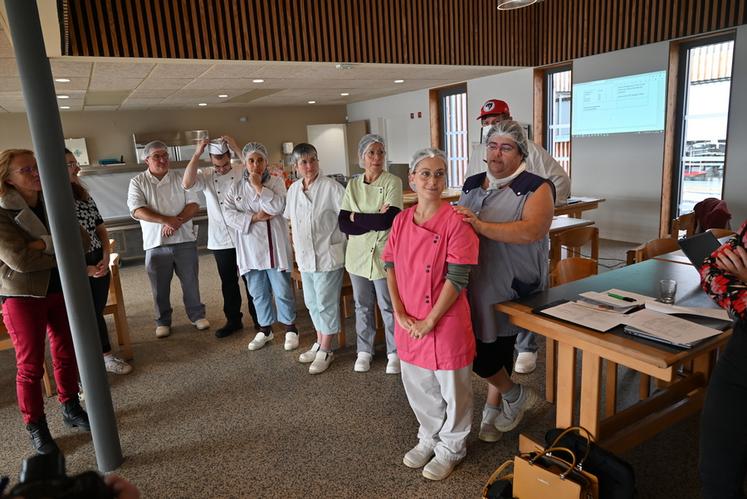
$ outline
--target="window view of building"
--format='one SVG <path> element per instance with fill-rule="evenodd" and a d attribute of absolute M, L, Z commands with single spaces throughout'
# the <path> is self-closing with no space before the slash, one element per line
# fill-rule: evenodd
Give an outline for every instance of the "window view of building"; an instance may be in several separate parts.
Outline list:
<path fill-rule="evenodd" d="M 440 92 L 440 99 L 442 126 L 442 144 L 448 160 L 448 187 L 459 187 L 463 184 L 467 170 L 469 150 L 467 127 L 467 94 L 465 85 L 455 88 L 445 89 Z"/>
<path fill-rule="evenodd" d="M 547 141 L 546 146 L 547 150 L 570 175 L 571 129 L 571 69 L 562 69 L 547 74 Z"/>

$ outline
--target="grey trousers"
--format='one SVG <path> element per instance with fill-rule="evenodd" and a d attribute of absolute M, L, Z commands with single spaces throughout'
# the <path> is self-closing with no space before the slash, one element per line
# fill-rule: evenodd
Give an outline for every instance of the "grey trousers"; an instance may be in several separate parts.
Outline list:
<path fill-rule="evenodd" d="M 171 281 L 175 272 L 181 284 L 184 305 L 189 319 L 192 322 L 205 318 L 205 307 L 200 298 L 198 276 L 198 258 L 196 242 L 186 242 L 172 245 L 166 245 L 146 250 L 146 267 L 152 290 L 155 308 L 157 325 L 170 326 L 172 321 L 172 309 L 170 299 Z"/>
<path fill-rule="evenodd" d="M 536 334 L 532 332 L 526 330 L 522 330 L 517 336 L 515 346 L 515 350 L 519 353 L 527 352 L 536 353 L 538 349 Z"/>
<path fill-rule="evenodd" d="M 374 354 L 374 342 L 376 330 L 375 325 L 375 307 L 377 302 L 384 322 L 387 353 L 396 352 L 396 345 L 394 339 L 394 323 L 393 310 L 387 284 L 386 279 L 370 280 L 360 276 L 350 274 L 355 304 L 357 343 L 357 352 Z"/>

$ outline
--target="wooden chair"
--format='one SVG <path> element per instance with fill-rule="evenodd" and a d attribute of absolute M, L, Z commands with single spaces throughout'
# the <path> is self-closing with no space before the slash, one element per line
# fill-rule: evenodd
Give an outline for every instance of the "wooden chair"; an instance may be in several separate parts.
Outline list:
<path fill-rule="evenodd" d="M 676 238 L 662 238 L 658 239 L 654 239 L 637 247 L 627 251 L 627 264 L 638 263 L 659 255 L 679 250 L 679 246 Z"/>
<path fill-rule="evenodd" d="M 562 247 L 567 248 L 569 257 L 580 257 L 582 248 L 589 243 L 590 247 L 591 259 L 597 263 L 599 256 L 599 230 L 595 227 L 588 226 L 565 230 L 560 231 L 551 235 L 550 271 L 552 271 L 561 259 Z"/>
<path fill-rule="evenodd" d="M 48 398 L 55 395 L 55 389 L 49 374 L 52 370 L 48 360 L 47 360 L 45 355 L 44 368 L 44 372 L 42 380 L 45 392 Z M 13 345 L 1 316 L 0 314 L 0 351 L 14 349 Z"/>
<path fill-rule="evenodd" d="M 711 228 L 706 231 L 710 232 L 718 239 L 725 237 L 728 237 L 736 234 L 736 232 L 730 229 L 720 228 Z"/>
<path fill-rule="evenodd" d="M 671 225 L 670 236 L 676 240 L 682 237 L 691 237 L 695 233 L 697 221 L 696 216 L 694 212 L 689 212 L 691 213 L 684 214 L 672 220 Z M 685 232 L 684 236 L 680 235 L 681 230 Z"/>
<path fill-rule="evenodd" d="M 121 357 L 126 360 L 131 360 L 133 356 L 129 331 L 119 271 L 120 263 L 120 257 L 118 253 L 111 253 L 109 267 L 111 277 L 108 300 L 103 312 L 104 315 L 111 315 L 113 316 Z"/>

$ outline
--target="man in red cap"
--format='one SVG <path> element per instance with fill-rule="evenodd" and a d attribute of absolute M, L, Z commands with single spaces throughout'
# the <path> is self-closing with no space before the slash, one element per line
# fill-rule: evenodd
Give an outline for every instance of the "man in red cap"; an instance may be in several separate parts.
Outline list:
<path fill-rule="evenodd" d="M 526 170 L 548 179 L 554 184 L 556 192 L 555 205 L 565 204 L 570 194 L 570 180 L 567 174 L 560 164 L 543 148 L 530 140 L 526 161 Z M 513 119 L 508 105 L 505 101 L 497 99 L 490 99 L 483 104 L 478 117 L 483 127 L 488 127 L 505 120 Z M 473 150 L 468 164 L 467 177 L 480 173 L 485 170 L 485 160 L 486 156 L 485 147 L 481 140 L 480 145 Z"/>

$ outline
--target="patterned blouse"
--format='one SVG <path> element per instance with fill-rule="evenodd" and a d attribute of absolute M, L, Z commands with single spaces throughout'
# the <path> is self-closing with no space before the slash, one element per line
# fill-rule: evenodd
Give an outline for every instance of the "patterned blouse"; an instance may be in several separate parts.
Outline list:
<path fill-rule="evenodd" d="M 726 248 L 735 249 L 738 245 L 747 248 L 747 222 L 745 222 L 740 229 L 737 234 L 716 250 L 706 260 L 700 271 L 702 281 L 701 285 L 705 292 L 720 306 L 726 310 L 734 317 L 743 321 L 747 320 L 747 283 L 743 282 L 735 276 L 716 267 L 716 257 L 723 253 Z"/>
<path fill-rule="evenodd" d="M 92 197 L 87 200 L 75 200 L 75 204 L 76 216 L 80 225 L 87 231 L 91 239 L 91 243 L 89 253 L 102 248 L 102 244 L 96 232 L 96 226 L 104 223 L 96 204 Z"/>

